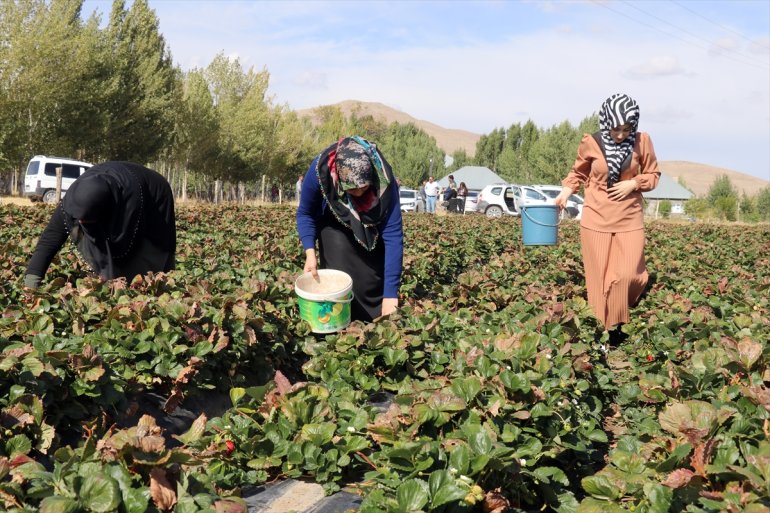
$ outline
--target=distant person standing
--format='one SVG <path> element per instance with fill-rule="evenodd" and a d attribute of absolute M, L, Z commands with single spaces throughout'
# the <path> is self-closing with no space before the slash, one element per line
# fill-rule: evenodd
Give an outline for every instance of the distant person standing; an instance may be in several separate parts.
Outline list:
<path fill-rule="evenodd" d="M 426 212 L 431 213 L 435 213 L 437 197 L 438 197 L 440 189 L 439 184 L 435 181 L 433 176 L 430 176 L 424 187 L 426 198 Z"/>
<path fill-rule="evenodd" d="M 425 211 L 427 203 L 427 200 L 425 190 L 425 185 L 427 184 L 427 180 L 423 180 L 423 181 L 419 189 L 419 196 L 422 202 L 422 210 Z"/>
<path fill-rule="evenodd" d="M 299 175 L 298 179 L 295 186 L 295 191 L 297 203 L 299 204 L 299 200 L 300 200 L 303 181 L 303 176 Z"/>
<path fill-rule="evenodd" d="M 460 182 L 460 183 L 457 189 L 457 198 L 458 202 L 457 211 L 459 213 L 465 213 L 465 205 L 468 193 L 468 189 L 464 182 Z"/>
<path fill-rule="evenodd" d="M 577 151 L 577 157 L 570 172 L 562 182 L 563 188 L 554 203 L 563 210 L 570 195 L 585 187 L 585 201 L 581 219 L 581 245 L 589 304 L 600 322 L 609 331 L 610 343 L 616 344 L 624 339 L 621 326 L 629 321 L 629 308 L 637 303 L 648 282 L 644 253 L 645 240 L 642 193 L 654 189 L 658 183 L 660 172 L 650 136 L 646 133 L 637 131 L 640 111 L 636 101 L 624 94 L 616 94 L 607 99 L 600 108 L 599 117 L 600 131 L 592 135 L 584 134 Z"/>

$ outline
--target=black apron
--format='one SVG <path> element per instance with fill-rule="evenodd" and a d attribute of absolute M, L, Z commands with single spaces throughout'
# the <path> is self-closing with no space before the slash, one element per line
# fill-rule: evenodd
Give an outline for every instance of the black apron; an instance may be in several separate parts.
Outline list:
<path fill-rule="evenodd" d="M 321 268 L 340 270 L 352 276 L 354 297 L 351 306 L 351 319 L 369 322 L 381 315 L 383 296 L 385 254 L 383 241 L 379 240 L 376 247 L 372 251 L 368 251 L 355 239 L 351 230 L 339 222 L 327 207 L 318 227 L 318 234 Z"/>

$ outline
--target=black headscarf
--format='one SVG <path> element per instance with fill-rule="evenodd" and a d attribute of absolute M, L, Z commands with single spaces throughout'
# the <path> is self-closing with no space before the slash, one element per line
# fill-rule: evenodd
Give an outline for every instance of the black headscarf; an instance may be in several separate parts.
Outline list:
<path fill-rule="evenodd" d="M 316 172 L 323 196 L 337 220 L 352 231 L 355 238 L 363 247 L 370 251 L 375 248 L 379 237 L 378 225 L 388 217 L 390 210 L 391 196 L 395 179 L 391 168 L 374 144 L 358 136 L 341 139 L 328 147 L 319 155 L 316 165 Z M 371 186 L 364 198 L 355 198 L 344 191 L 363 185 Z M 368 165 L 362 162 L 362 158 L 368 159 Z M 338 175 L 338 169 L 342 172 L 342 176 Z"/>
<path fill-rule="evenodd" d="M 119 162 L 105 162 L 89 169 L 71 185 L 61 203 L 61 208 L 66 228 L 97 274 L 113 277 L 112 261 L 126 258 L 130 254 L 142 227 L 144 210 L 144 198 L 141 183 L 132 168 L 141 166 L 134 164 Z"/>

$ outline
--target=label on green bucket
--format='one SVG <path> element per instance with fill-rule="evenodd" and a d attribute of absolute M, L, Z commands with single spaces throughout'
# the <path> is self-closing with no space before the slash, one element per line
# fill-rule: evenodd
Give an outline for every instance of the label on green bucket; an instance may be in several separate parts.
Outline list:
<path fill-rule="evenodd" d="M 312 331 L 318 333 L 331 333 L 339 331 L 343 329 L 349 325 L 351 320 L 351 306 L 349 300 L 342 302 L 316 301 L 309 300 L 299 297 L 298 300 L 300 317 L 309 323 Z"/>

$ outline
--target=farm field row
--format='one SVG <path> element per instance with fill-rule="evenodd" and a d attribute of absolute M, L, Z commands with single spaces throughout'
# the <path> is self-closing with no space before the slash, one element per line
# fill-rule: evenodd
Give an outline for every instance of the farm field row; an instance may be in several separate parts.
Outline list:
<path fill-rule="evenodd" d="M 50 214 L 50 208 L 1 205 L 0 246 L 0 502 L 3 510 L 57 512 L 246 511 L 240 498 L 248 486 L 290 478 L 311 479 L 331 493 L 344 487 L 364 494 L 361 512 L 680 512 L 765 512 L 770 508 L 770 349 L 770 226 L 648 224 L 647 260 L 653 283 L 624 329 L 629 339 L 612 348 L 586 306 L 577 223 L 563 224 L 557 247 L 523 247 L 518 219 L 489 220 L 481 216 L 405 216 L 405 266 L 400 313 L 370 325 L 355 324 L 343 333 L 315 337 L 299 318 L 292 285 L 304 262 L 291 207 L 180 207 L 177 214 L 179 241 L 177 272 L 125 282 L 103 283 L 91 277 L 73 251 L 66 249 L 55 259 L 42 288 L 30 294 L 21 288 L 25 264 Z M 199 412 L 181 429 L 169 419 L 180 410 Z"/>

